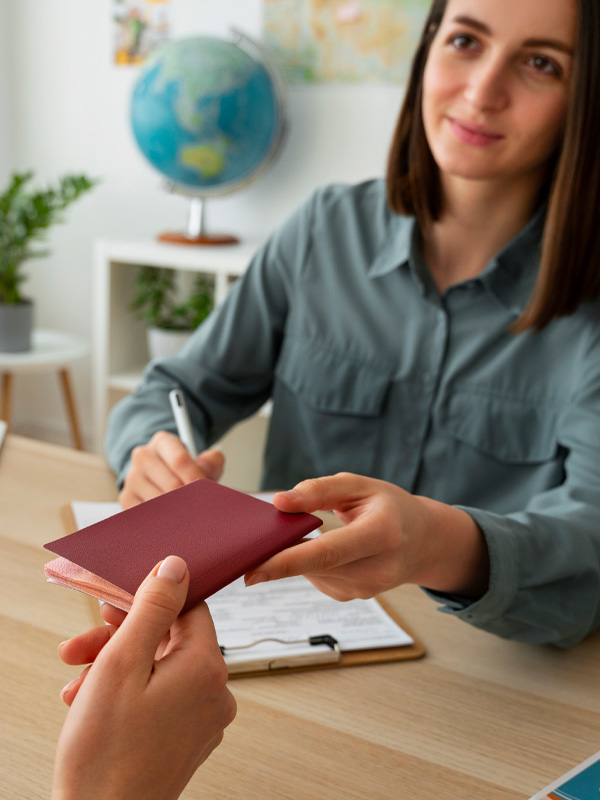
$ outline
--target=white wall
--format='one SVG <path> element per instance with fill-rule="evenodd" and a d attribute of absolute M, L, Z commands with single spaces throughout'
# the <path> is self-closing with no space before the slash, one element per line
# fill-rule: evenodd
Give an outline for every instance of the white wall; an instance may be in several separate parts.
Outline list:
<path fill-rule="evenodd" d="M 161 188 L 161 180 L 138 152 L 128 122 L 129 97 L 137 74 L 136 67 L 115 67 L 111 62 L 110 0 L 87 2 L 79 0 L 0 0 L 0 60 L 3 37 L 9 41 L 9 50 L 0 64 L 12 87 L 10 93 L 0 80 L 0 121 L 8 120 L 11 169 L 34 169 L 39 178 L 50 181 L 67 172 L 83 171 L 101 179 L 102 184 L 67 211 L 67 224 L 53 228 L 49 241 L 51 257 L 30 263 L 27 291 L 36 301 L 38 327 L 56 327 L 91 337 L 91 279 L 93 242 L 100 238 L 151 238 L 160 230 L 185 226 L 187 205 L 183 199 L 167 195 Z M 272 168 L 259 181 L 236 194 L 210 201 L 207 224 L 254 239 L 268 234 L 315 186 L 332 181 L 355 181 L 383 173 L 389 140 L 403 92 L 397 87 L 362 86 L 357 88 L 331 87 L 290 87 L 290 132 L 285 148 Z M 173 35 L 177 37 L 197 33 L 225 35 L 231 23 L 257 37 L 260 33 L 262 0 L 173 0 Z M 19 376 L 15 390 L 14 430 L 66 441 L 66 423 L 57 385 L 51 376 Z M 75 389 L 84 431 L 89 436 L 91 421 L 91 367 L 87 361 L 74 366 Z"/>

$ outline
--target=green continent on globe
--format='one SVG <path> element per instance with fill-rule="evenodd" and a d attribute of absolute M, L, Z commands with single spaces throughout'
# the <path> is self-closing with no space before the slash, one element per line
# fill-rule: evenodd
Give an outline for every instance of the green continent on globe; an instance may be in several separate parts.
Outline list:
<path fill-rule="evenodd" d="M 181 154 L 181 161 L 185 166 L 193 169 L 199 172 L 208 178 L 216 176 L 223 171 L 225 164 L 225 160 L 224 156 L 219 150 L 212 146 L 208 145 L 198 145 L 184 148 Z"/>
<path fill-rule="evenodd" d="M 176 81 L 181 89 L 175 108 L 180 125 L 194 132 L 204 118 L 218 117 L 218 104 L 203 109 L 202 114 L 197 111 L 197 99 L 206 93 L 217 95 L 228 92 L 245 84 L 249 58 L 247 54 L 232 44 L 206 39 L 203 45 L 202 62 L 203 69 L 198 69 L 198 64 L 194 62 L 194 52 L 185 47 L 165 47 L 157 52 L 160 71 L 155 90 L 160 91 L 172 81 Z"/>

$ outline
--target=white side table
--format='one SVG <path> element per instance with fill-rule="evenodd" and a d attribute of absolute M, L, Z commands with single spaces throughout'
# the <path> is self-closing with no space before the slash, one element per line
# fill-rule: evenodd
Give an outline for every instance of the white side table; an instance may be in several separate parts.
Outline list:
<path fill-rule="evenodd" d="M 18 373 L 27 373 L 57 370 L 61 383 L 74 444 L 77 449 L 83 450 L 83 443 L 78 422 L 68 366 L 72 361 L 86 356 L 89 352 L 89 344 L 84 338 L 58 331 L 40 329 L 32 332 L 32 347 L 29 351 L 17 353 L 0 352 L 0 373 L 2 373 L 2 401 L 0 409 L 0 418 L 10 424 L 13 376 Z"/>

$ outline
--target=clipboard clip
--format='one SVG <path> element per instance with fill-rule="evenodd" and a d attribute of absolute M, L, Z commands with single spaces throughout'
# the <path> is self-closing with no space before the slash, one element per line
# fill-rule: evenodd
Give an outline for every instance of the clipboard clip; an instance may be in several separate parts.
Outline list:
<path fill-rule="evenodd" d="M 226 658 L 228 654 L 232 654 L 249 649 L 263 643 L 271 642 L 283 645 L 304 645 L 308 644 L 312 647 L 327 645 L 328 649 L 312 653 L 308 652 L 294 655 L 252 659 L 251 657 L 240 661 L 232 661 L 227 664 L 229 673 L 252 672 L 262 670 L 273 671 L 338 662 L 341 658 L 341 650 L 338 642 L 332 635 L 324 634 L 297 640 L 284 640 L 273 637 L 266 637 L 247 644 L 228 647 L 220 645 L 221 654 Z"/>

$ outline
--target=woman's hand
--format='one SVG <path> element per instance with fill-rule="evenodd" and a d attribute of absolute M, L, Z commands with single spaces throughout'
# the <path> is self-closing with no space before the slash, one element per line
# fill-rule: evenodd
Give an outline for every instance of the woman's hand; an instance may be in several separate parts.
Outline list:
<path fill-rule="evenodd" d="M 125 479 L 119 500 L 123 508 L 128 508 L 199 479 L 206 478 L 217 481 L 221 476 L 224 466 L 224 457 L 221 451 L 214 449 L 203 451 L 195 460 L 190 456 L 185 446 L 176 435 L 163 431 L 158 431 L 147 444 L 134 448 L 131 454 L 131 467 Z"/>
<path fill-rule="evenodd" d="M 404 583 L 416 583 L 437 591 L 478 598 L 486 591 L 489 579 L 489 558 L 483 534 L 472 518 L 462 511 L 426 498 L 414 496 L 391 483 L 346 473 L 304 481 L 292 490 L 275 495 L 274 504 L 280 511 L 291 512 L 332 510 L 345 525 L 282 551 L 246 575 L 246 585 L 303 574 L 322 592 L 338 600 L 369 597 Z"/>
<path fill-rule="evenodd" d="M 63 689 L 62 698 L 71 706 L 59 739 L 55 767 L 52 800 L 128 799 L 167 800 L 178 798 L 195 771 L 221 741 L 224 729 L 233 720 L 236 710 L 235 700 L 227 688 L 227 669 L 221 654 L 208 608 L 204 603 L 178 618 L 187 594 L 189 575 L 184 560 L 171 556 L 155 568 L 138 590 L 130 614 L 114 616 L 119 626 L 102 626 L 63 643 L 60 648 L 61 657 L 68 663 L 92 663 L 80 677 Z"/>

